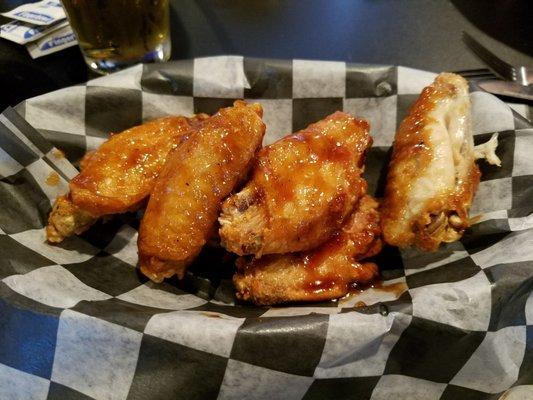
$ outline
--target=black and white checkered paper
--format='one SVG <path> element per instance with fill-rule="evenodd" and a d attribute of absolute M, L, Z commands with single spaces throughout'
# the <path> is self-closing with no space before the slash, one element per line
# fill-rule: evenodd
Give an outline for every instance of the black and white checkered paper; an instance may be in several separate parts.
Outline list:
<path fill-rule="evenodd" d="M 533 378 L 533 128 L 497 97 L 478 91 L 471 93 L 476 144 L 499 132 L 501 169 L 481 163 L 483 175 L 471 213 L 483 215 L 460 242 L 447 245 L 435 253 L 387 248 L 378 258 L 385 284 L 406 290 L 386 291 L 373 289 L 337 302 L 270 308 L 235 303 L 231 281 L 232 261 L 222 257 L 220 249 L 206 249 L 183 281 L 171 280 L 158 285 L 149 282 L 138 273 L 136 246 L 138 215 L 126 214 L 98 224 L 81 237 L 70 238 L 57 247 L 46 244 L 44 230 L 51 203 L 59 193 L 64 193 L 81 156 L 101 143 L 110 134 L 165 114 L 211 113 L 240 97 L 261 103 L 267 128 L 266 144 L 340 109 L 369 120 L 375 143 L 368 156 L 366 174 L 372 194 L 381 195 L 391 143 L 398 124 L 423 87 L 432 82 L 436 74 L 400 67 L 350 65 L 342 62 L 282 61 L 225 56 L 134 67 L 125 71 L 25 101 L 0 116 L 0 399 L 437 399 L 496 399 L 512 387 L 508 399 L 531 395 Z"/>

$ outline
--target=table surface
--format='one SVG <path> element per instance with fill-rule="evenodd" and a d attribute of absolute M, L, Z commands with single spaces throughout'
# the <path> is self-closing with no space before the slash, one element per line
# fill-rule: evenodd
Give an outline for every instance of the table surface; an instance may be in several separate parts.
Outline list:
<path fill-rule="evenodd" d="M 440 1 L 420 0 L 387 1 L 383 0 L 263 0 L 259 1 L 239 0 L 171 0 L 172 60 L 222 54 L 236 54 L 259 57 L 339 60 L 357 63 L 402 65 L 439 72 L 481 68 L 485 66 L 461 43 L 461 31 L 467 31 L 503 58 L 516 65 L 533 65 L 533 24 L 527 1 L 499 0 Z M 0 40 L 0 108 L 15 104 L 27 98 L 85 81 L 94 76 L 88 71 L 77 46 L 33 61 L 24 47 L 5 40 Z M 0 0 L 0 11 L 7 11 L 28 0 Z"/>

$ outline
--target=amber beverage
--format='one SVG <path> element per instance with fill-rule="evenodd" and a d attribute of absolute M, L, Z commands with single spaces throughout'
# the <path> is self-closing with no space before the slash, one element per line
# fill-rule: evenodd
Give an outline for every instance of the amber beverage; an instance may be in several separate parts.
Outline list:
<path fill-rule="evenodd" d="M 66 12 L 70 23 L 78 39 L 79 44 L 88 66 L 95 71 L 101 73 L 107 73 L 115 71 L 139 62 L 164 61 L 168 60 L 170 56 L 169 13 L 169 0 L 61 0 Z"/>

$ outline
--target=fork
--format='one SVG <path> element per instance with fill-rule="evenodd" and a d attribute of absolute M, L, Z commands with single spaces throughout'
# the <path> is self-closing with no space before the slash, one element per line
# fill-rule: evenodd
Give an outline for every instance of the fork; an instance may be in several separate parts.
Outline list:
<path fill-rule="evenodd" d="M 533 69 L 525 66 L 514 66 L 502 60 L 482 45 L 470 35 L 463 31 L 462 36 L 463 42 L 498 76 L 505 80 L 512 81 L 525 86 L 533 84 Z"/>
<path fill-rule="evenodd" d="M 498 77 L 490 70 L 486 68 L 481 68 L 479 69 L 474 69 L 460 70 L 452 71 L 452 72 L 461 76 L 469 80 L 488 79 L 494 79 Z"/>

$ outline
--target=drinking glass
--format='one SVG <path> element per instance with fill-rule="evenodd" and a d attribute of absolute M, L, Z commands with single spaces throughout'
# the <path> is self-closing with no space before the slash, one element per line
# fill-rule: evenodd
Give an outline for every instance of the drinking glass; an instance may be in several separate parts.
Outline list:
<path fill-rule="evenodd" d="M 169 0 L 61 0 L 86 62 L 91 69 L 101 74 L 109 73 L 129 66 L 139 62 L 151 62 L 166 61 L 170 58 L 171 47 L 169 29 Z"/>

